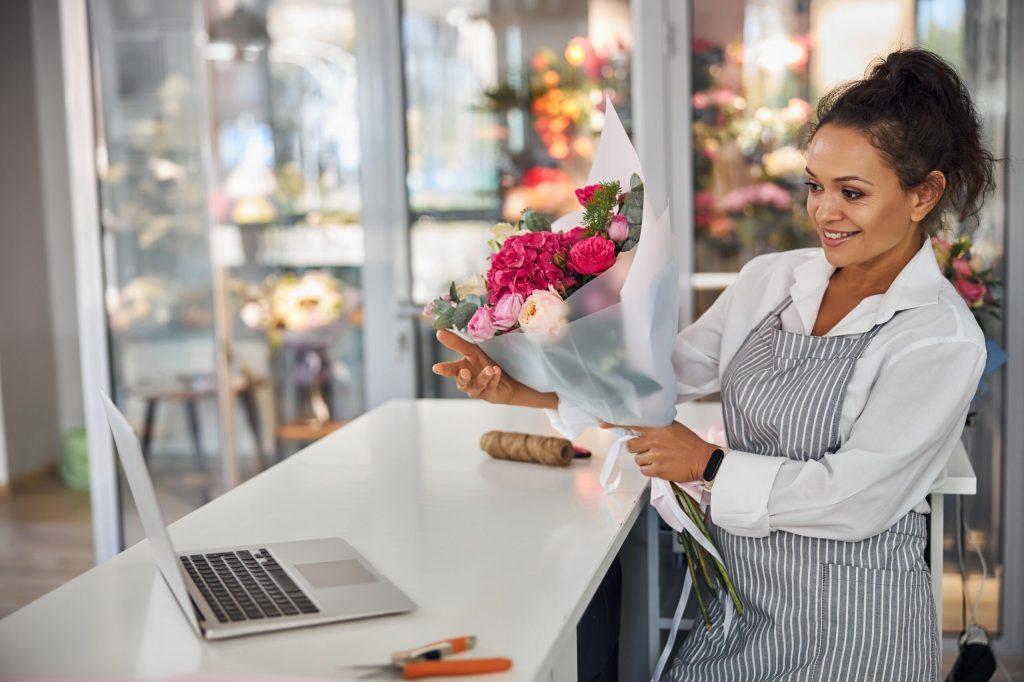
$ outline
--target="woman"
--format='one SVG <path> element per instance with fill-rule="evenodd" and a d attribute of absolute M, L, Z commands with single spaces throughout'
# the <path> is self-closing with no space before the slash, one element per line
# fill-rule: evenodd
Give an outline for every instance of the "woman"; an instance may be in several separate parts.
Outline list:
<path fill-rule="evenodd" d="M 977 113 L 957 73 L 937 56 L 923 50 L 903 50 L 875 64 L 864 79 L 842 86 L 822 99 L 806 147 L 807 207 L 823 246 L 754 258 L 702 318 L 679 333 L 674 352 L 680 402 L 721 391 L 728 448 L 709 486 L 714 537 L 748 609 L 726 639 L 718 602 L 710 600 L 714 629 L 696 628 L 680 647 L 665 680 L 936 680 L 939 675 L 939 649 L 928 571 L 924 562 L 926 495 L 941 480 L 985 363 L 984 339 L 968 308 L 939 270 L 929 241 L 949 207 L 963 220 L 974 217 L 992 186 L 992 156 L 982 147 Z M 577 429 L 588 422 L 573 406 L 528 389 L 506 376 L 479 351 L 442 332 L 440 340 L 464 354 L 463 360 L 434 366 L 437 373 L 455 377 L 459 389 L 484 400 L 557 409 L 563 426 Z M 676 481 L 701 480 L 716 448 L 680 423 L 658 428 L 640 428 L 628 447 L 644 475 Z"/>

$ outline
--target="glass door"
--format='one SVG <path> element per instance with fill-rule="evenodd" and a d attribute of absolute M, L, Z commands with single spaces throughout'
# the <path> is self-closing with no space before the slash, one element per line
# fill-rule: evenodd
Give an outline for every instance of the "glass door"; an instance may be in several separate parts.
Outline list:
<path fill-rule="evenodd" d="M 361 162 L 355 9 L 349 0 L 247 2 L 243 0 L 89 0 L 87 7 L 91 47 L 104 302 L 103 324 L 109 343 L 111 393 L 138 431 L 160 501 L 170 522 L 309 443 L 337 429 L 366 410 Z M 141 530 L 126 486 L 120 485 L 122 546 L 141 539 Z"/>

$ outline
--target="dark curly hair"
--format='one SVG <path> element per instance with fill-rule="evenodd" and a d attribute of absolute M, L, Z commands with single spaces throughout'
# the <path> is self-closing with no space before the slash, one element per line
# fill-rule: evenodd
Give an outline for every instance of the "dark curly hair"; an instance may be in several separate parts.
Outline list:
<path fill-rule="evenodd" d="M 904 192 L 920 186 L 934 169 L 942 172 L 946 179 L 946 188 L 939 202 L 923 220 L 920 226 L 930 235 L 942 228 L 942 216 L 951 207 L 960 221 L 975 220 L 987 194 L 994 188 L 994 158 L 982 143 L 979 117 L 967 89 L 954 68 L 934 53 L 921 49 L 905 49 L 894 52 L 870 65 L 864 78 L 838 86 L 819 100 L 815 121 L 805 130 L 802 141 L 805 148 L 822 125 L 830 124 L 860 131 L 866 135 L 897 175 Z"/>

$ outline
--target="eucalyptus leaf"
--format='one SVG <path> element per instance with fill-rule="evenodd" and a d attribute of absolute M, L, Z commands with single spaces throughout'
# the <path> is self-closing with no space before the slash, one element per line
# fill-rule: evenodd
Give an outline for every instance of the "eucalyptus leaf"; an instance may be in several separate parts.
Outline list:
<path fill-rule="evenodd" d="M 452 322 L 456 312 L 456 308 L 446 304 L 445 305 L 435 319 L 433 323 L 433 328 L 436 330 L 447 329 L 452 326 Z"/>
<path fill-rule="evenodd" d="M 638 224 L 642 222 L 643 216 L 643 211 L 642 206 L 629 205 L 626 209 L 626 213 L 627 221 L 632 224 Z"/>
<path fill-rule="evenodd" d="M 449 294 L 452 302 L 457 303 L 459 299 L 457 291 L 457 287 L 454 281 L 452 281 L 450 287 Z"/>
<path fill-rule="evenodd" d="M 630 178 L 630 192 L 636 192 L 642 190 L 644 186 L 642 180 L 638 174 L 633 173 Z"/>
<path fill-rule="evenodd" d="M 452 324 L 457 328 L 461 330 L 467 326 L 470 320 L 479 308 L 477 304 L 465 301 L 455 308 L 452 320 Z"/>
<path fill-rule="evenodd" d="M 528 209 L 522 212 L 520 227 L 532 232 L 551 231 L 551 222 L 535 211 Z"/>

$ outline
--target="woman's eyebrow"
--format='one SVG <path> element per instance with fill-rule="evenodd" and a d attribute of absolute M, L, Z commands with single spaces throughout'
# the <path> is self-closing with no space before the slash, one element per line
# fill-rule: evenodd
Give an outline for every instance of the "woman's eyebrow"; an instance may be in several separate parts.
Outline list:
<path fill-rule="evenodd" d="M 832 181 L 836 183 L 851 181 L 858 181 L 873 186 L 873 183 L 858 176 L 848 175 L 835 178 Z M 805 172 L 812 177 L 817 177 L 813 171 L 809 167 L 805 167 Z"/>

